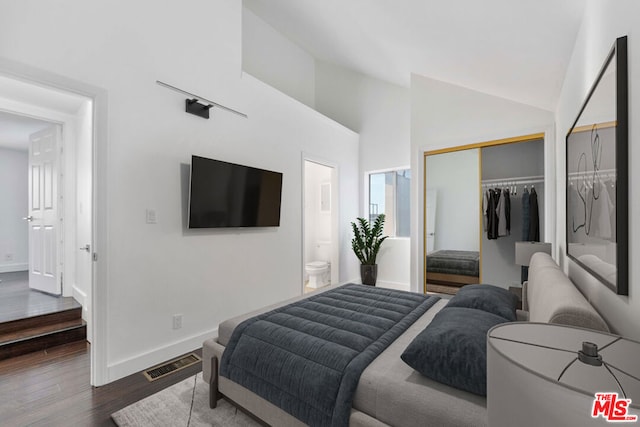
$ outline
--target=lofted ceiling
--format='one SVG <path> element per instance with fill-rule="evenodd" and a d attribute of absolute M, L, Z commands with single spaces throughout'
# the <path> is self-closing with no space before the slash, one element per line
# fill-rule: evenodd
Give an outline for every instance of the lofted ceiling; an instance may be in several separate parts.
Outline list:
<path fill-rule="evenodd" d="M 548 110 L 554 112 L 584 12 L 585 0 L 438 0 L 244 0 L 244 5 L 266 22 L 317 59 L 339 65 L 382 80 L 409 87 L 412 73 L 454 84 Z"/>

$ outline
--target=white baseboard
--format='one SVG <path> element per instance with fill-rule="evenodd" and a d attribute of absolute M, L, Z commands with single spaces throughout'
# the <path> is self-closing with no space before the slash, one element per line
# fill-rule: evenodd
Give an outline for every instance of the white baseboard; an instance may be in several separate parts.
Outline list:
<path fill-rule="evenodd" d="M 73 297 L 79 304 L 83 306 L 83 308 L 86 307 L 86 302 L 87 294 L 83 291 L 79 289 L 76 285 L 72 285 L 72 295 Z"/>
<path fill-rule="evenodd" d="M 410 284 L 408 283 L 404 283 L 388 281 L 378 279 L 375 286 L 380 287 L 401 290 L 410 291 Z"/>
<path fill-rule="evenodd" d="M 86 292 L 80 289 L 76 285 L 72 285 L 72 296 L 82 307 L 82 318 L 85 322 L 89 322 L 90 317 L 89 308 L 89 303 Z M 87 339 L 90 343 L 92 339 L 92 334 L 90 328 L 88 328 L 88 333 Z"/>
<path fill-rule="evenodd" d="M 28 271 L 28 263 L 16 263 L 12 264 L 6 264 L 0 265 L 0 273 L 17 272 L 24 271 Z"/>
<path fill-rule="evenodd" d="M 410 291 L 410 283 L 404 283 L 398 282 L 388 281 L 378 278 L 376 285 L 377 287 L 381 287 L 394 289 L 401 290 L 405 290 Z M 350 283 L 361 284 L 361 278 L 358 278 L 350 280 L 344 283 Z"/>
<path fill-rule="evenodd" d="M 179 341 L 124 360 L 109 364 L 107 368 L 107 382 L 111 382 L 151 367 L 201 347 L 205 340 L 214 337 L 218 335 L 218 328 L 216 328 L 205 332 L 191 336 Z"/>

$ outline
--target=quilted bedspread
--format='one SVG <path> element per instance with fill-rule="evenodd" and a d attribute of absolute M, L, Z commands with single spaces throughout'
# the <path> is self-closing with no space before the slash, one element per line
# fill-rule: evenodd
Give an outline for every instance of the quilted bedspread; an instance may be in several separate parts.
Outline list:
<path fill-rule="evenodd" d="M 307 424 L 313 426 L 347 426 L 354 394 L 361 374 L 366 367 L 416 320 L 440 298 L 413 293 L 353 284 L 349 284 L 291 304 L 249 319 L 236 327 L 221 360 L 220 374 L 250 390 Z"/>
<path fill-rule="evenodd" d="M 440 250 L 427 254 L 426 259 L 427 264 L 426 268 L 428 272 L 448 274 L 455 274 L 475 277 L 479 275 L 479 252 L 475 251 L 445 250 Z"/>

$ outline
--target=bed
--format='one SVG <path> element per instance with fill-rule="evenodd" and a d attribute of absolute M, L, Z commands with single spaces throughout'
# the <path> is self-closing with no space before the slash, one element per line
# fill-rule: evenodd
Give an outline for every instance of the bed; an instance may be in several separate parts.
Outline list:
<path fill-rule="evenodd" d="M 516 320 L 555 323 L 605 331 L 609 331 L 606 323 L 549 256 L 538 252 L 531 259 L 529 279 L 523 291 L 525 311 L 516 311 L 514 296 L 504 289 L 489 285 L 464 286 L 451 300 L 438 299 L 362 370 L 350 403 L 346 421 L 340 425 L 379 427 L 386 426 L 487 426 L 486 397 L 476 392 L 468 391 L 463 384 L 453 385 L 446 377 L 472 377 L 478 373 L 469 371 L 469 362 L 455 364 L 456 353 L 469 354 L 472 347 L 459 348 L 459 344 L 484 348 L 486 358 L 486 332 L 490 324 L 484 324 L 484 333 L 469 335 L 466 331 L 477 327 L 476 314 L 491 319 L 502 317 L 499 323 Z M 301 426 L 305 423 L 244 386 L 220 374 L 219 368 L 234 334 L 253 319 L 293 303 L 349 286 L 329 286 L 312 294 L 299 297 L 230 319 L 219 324 L 218 336 L 203 342 L 203 376 L 210 386 L 211 408 L 221 396 L 268 424 L 276 426 Z M 429 377 L 418 367 L 405 361 L 405 356 L 417 343 L 426 349 L 453 348 L 454 352 L 436 354 L 439 358 L 425 361 L 440 376 Z M 434 330 L 440 330 L 439 341 L 426 342 L 422 339 Z M 458 322 L 450 329 L 444 328 L 441 320 L 447 317 Z M 486 366 L 481 365 L 484 377 L 486 382 Z M 496 302 L 510 300 L 507 305 Z M 480 359 L 475 352 L 472 360 Z M 264 357 L 262 352 L 257 354 L 258 358 Z M 322 378 L 312 376 L 312 381 Z M 373 289 L 363 285 L 352 285 Z"/>
<path fill-rule="evenodd" d="M 427 254 L 426 259 L 426 280 L 428 284 L 437 284 L 453 286 L 461 286 L 479 283 L 479 252 L 475 251 L 449 250 L 438 250 Z"/>
<path fill-rule="evenodd" d="M 401 358 L 404 351 L 446 305 L 448 301 L 436 297 L 432 305 L 422 314 L 362 371 L 352 398 L 347 423 L 306 423 L 291 415 L 261 396 L 220 374 L 223 355 L 236 329 L 256 316 L 308 298 L 304 296 L 224 321 L 219 327 L 219 336 L 203 343 L 203 370 L 205 380 L 210 381 L 212 408 L 221 395 L 236 405 L 255 415 L 268 424 L 282 426 L 324 425 L 377 426 L 393 425 L 398 426 L 433 425 L 444 426 L 486 426 L 486 397 L 455 388 L 427 378 L 406 364 Z M 320 292 L 329 292 L 343 286 L 333 286 Z M 377 288 L 361 285 L 354 285 L 372 289 Z"/>

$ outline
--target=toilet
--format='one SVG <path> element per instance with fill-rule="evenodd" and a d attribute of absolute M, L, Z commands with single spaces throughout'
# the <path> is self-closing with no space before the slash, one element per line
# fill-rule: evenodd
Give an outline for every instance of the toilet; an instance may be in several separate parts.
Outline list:
<path fill-rule="evenodd" d="M 316 289 L 330 284 L 330 264 L 329 260 L 331 255 L 331 242 L 320 240 L 315 245 L 315 249 L 313 253 L 314 260 L 305 264 L 305 270 L 309 278 L 307 287 Z"/>
<path fill-rule="evenodd" d="M 309 278 L 307 286 L 310 288 L 319 288 L 328 285 L 330 282 L 330 263 L 325 261 L 313 261 L 305 264 L 305 270 Z"/>

